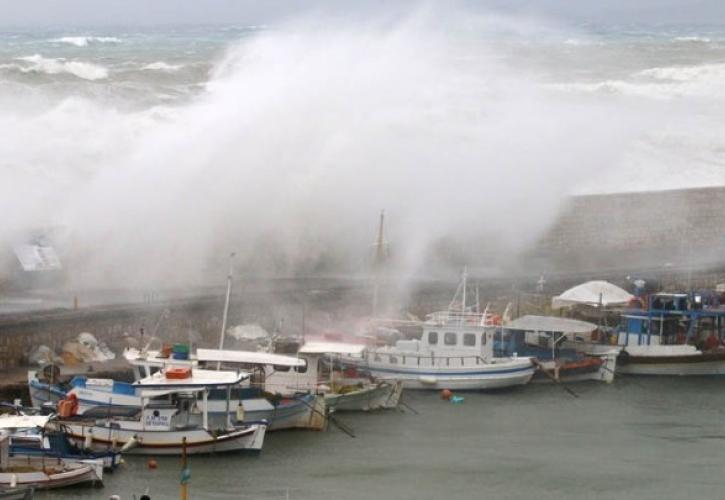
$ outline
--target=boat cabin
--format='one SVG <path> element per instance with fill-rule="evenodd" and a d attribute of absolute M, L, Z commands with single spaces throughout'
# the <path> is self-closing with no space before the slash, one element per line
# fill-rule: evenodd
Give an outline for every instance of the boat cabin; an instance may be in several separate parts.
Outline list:
<path fill-rule="evenodd" d="M 401 351 L 424 352 L 440 352 L 443 356 L 447 352 L 455 353 L 464 352 L 484 356 L 492 357 L 495 326 L 487 324 L 485 313 L 445 311 L 431 314 L 423 324 L 423 330 L 420 340 L 401 340 L 396 343 L 396 348 Z"/>
<path fill-rule="evenodd" d="M 650 295 L 646 301 L 646 309 L 631 309 L 622 314 L 622 322 L 616 334 L 616 343 L 621 346 L 664 345 L 690 345 L 703 346 L 714 341 L 721 343 L 725 335 L 725 308 L 720 307 L 719 299 L 716 295 L 705 292 L 689 293 L 661 293 Z"/>
<path fill-rule="evenodd" d="M 212 390 L 226 390 L 227 398 L 226 416 L 230 413 L 231 389 L 250 377 L 247 372 L 195 369 L 187 374 L 171 372 L 168 369 L 133 383 L 142 402 L 142 406 L 140 419 L 134 423 L 138 430 L 176 430 L 194 427 L 193 416 L 201 414 L 203 428 L 208 430 L 208 397 Z M 197 403 L 201 394 L 201 404 Z M 133 427 L 129 421 L 127 428 Z"/>

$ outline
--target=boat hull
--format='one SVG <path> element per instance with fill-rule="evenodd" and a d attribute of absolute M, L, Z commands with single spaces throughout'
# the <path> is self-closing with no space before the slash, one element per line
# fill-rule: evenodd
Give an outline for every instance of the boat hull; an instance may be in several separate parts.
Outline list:
<path fill-rule="evenodd" d="M 266 421 L 268 431 L 292 429 L 324 430 L 326 422 L 325 418 L 326 402 L 322 397 L 310 394 L 289 398 L 284 398 L 273 405 L 265 399 L 260 401 L 262 408 L 249 410 L 245 410 L 243 419 L 240 423 L 247 425 Z M 224 413 L 214 413 L 211 421 L 217 420 L 221 414 L 222 418 Z"/>
<path fill-rule="evenodd" d="M 439 390 L 443 389 L 458 390 L 491 390 L 500 389 L 527 384 L 534 375 L 535 367 L 528 358 L 523 358 L 516 362 L 498 364 L 494 363 L 469 368 L 449 369 L 430 367 L 423 370 L 400 368 L 377 365 L 373 363 L 364 367 L 374 376 L 382 380 L 400 380 L 404 389 L 421 390 Z"/>
<path fill-rule="evenodd" d="M 208 454 L 228 452 L 251 451 L 261 451 L 266 429 L 265 425 L 254 425 L 243 429 L 235 430 L 216 435 L 204 429 L 197 429 L 173 431 L 147 431 L 131 429 L 113 429 L 103 425 L 89 425 L 64 421 L 63 425 L 67 426 L 69 438 L 79 444 L 84 443 L 89 432 L 92 434 L 91 443 L 92 450 L 103 451 L 115 446 L 121 448 L 134 439 L 138 442 L 124 453 L 144 455 L 181 455 L 183 451 L 183 439 L 186 438 L 186 454 Z"/>
<path fill-rule="evenodd" d="M 721 351 L 715 352 L 702 352 L 686 355 L 658 355 L 654 353 L 650 355 L 633 355 L 623 351 L 620 355 L 617 367 L 617 372 L 632 375 L 688 376 L 702 376 L 725 375 L 725 352 Z"/>
<path fill-rule="evenodd" d="M 539 369 L 532 380 L 532 383 L 549 383 L 553 382 L 570 383 L 586 381 L 601 381 L 607 383 L 611 383 L 614 379 L 615 371 L 617 367 L 617 362 L 618 350 L 611 350 L 610 352 L 600 355 L 590 355 L 588 361 L 581 362 L 565 363 L 557 366 L 552 362 L 539 362 Z"/>
<path fill-rule="evenodd" d="M 53 489 L 86 484 L 97 486 L 102 486 L 102 479 L 97 476 L 97 464 L 85 464 L 81 463 L 69 464 L 61 459 L 51 459 L 36 457 L 9 457 L 9 468 L 15 467 L 24 469 L 31 467 L 36 470 L 29 472 L 0 472 L 0 485 L 6 486 L 14 484 L 20 487 L 31 487 L 35 489 Z"/>
<path fill-rule="evenodd" d="M 391 409 L 397 407 L 403 390 L 403 384 L 399 381 L 386 381 L 354 391 L 342 394 L 325 394 L 325 402 L 330 412 L 347 411 L 367 411 L 381 409 Z"/>

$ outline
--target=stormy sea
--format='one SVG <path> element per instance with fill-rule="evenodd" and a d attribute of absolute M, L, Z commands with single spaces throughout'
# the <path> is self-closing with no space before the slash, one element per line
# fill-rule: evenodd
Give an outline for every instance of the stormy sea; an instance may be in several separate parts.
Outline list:
<path fill-rule="evenodd" d="M 496 232 L 499 247 L 515 249 L 534 240 L 554 217 L 562 199 L 571 194 L 665 189 L 723 184 L 725 151 L 725 29 L 698 26 L 565 26 L 529 19 L 421 13 L 408 18 L 352 22 L 348 20 L 307 18 L 273 25 L 4 30 L 0 37 L 0 207 L 10 217 L 0 230 L 0 241 L 18 241 L 37 228 L 58 228 L 89 274 L 75 279 L 127 284 L 152 278 L 172 284 L 197 282 L 210 259 L 234 247 L 251 268 L 286 274 L 358 269 L 374 232 L 378 210 L 388 210 L 390 232 L 406 243 L 398 249 L 402 269 L 420 269 L 431 244 L 476 225 L 482 235 Z"/>

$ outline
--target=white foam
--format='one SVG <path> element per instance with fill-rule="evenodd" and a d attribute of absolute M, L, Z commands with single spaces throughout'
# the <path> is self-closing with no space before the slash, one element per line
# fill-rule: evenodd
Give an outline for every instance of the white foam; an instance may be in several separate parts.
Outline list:
<path fill-rule="evenodd" d="M 713 40 L 707 37 L 695 36 L 678 36 L 680 37 L 675 37 L 674 41 L 681 42 L 704 43 L 709 43 Z"/>
<path fill-rule="evenodd" d="M 170 72 L 174 72 L 179 70 L 183 65 L 174 65 L 166 63 L 162 61 L 159 61 L 145 65 L 140 69 L 144 70 L 148 70 Z"/>
<path fill-rule="evenodd" d="M 67 36 L 63 37 L 52 40 L 59 43 L 64 43 L 72 45 L 79 47 L 85 47 L 91 44 L 96 43 L 121 43 L 121 39 L 114 37 L 90 36 Z"/>
<path fill-rule="evenodd" d="M 59 74 L 64 73 L 71 74 L 79 78 L 87 80 L 97 80 L 107 78 L 109 73 L 107 68 L 96 64 L 78 61 L 68 61 L 62 58 L 46 58 L 39 54 L 33 54 L 35 55 L 15 58 L 17 60 L 28 64 L 19 68 L 22 72 L 35 72 L 49 74 Z"/>

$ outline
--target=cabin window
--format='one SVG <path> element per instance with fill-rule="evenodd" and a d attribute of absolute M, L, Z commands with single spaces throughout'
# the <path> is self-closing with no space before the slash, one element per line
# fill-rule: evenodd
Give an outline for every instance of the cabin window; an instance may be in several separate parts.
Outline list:
<path fill-rule="evenodd" d="M 273 365 L 274 370 L 278 372 L 287 372 L 290 370 L 290 366 L 277 365 Z"/>
<path fill-rule="evenodd" d="M 298 373 L 306 373 L 308 368 L 308 365 L 306 360 L 302 360 L 304 363 L 304 365 L 295 367 L 294 370 Z"/>
<path fill-rule="evenodd" d="M 475 334 L 471 333 L 465 333 L 463 336 L 463 345 L 466 346 L 475 346 L 476 344 L 476 338 Z"/>
<path fill-rule="evenodd" d="M 444 344 L 448 346 L 452 346 L 457 344 L 457 337 L 456 333 L 451 332 L 447 332 L 444 336 Z"/>
<path fill-rule="evenodd" d="M 389 358 L 389 362 L 392 364 L 397 364 L 398 361 L 396 357 L 394 356 L 390 356 Z"/>
<path fill-rule="evenodd" d="M 487 340 L 485 331 L 481 336 L 481 345 L 486 345 Z"/>
<path fill-rule="evenodd" d="M 432 345 L 436 345 L 438 342 L 438 333 L 436 332 L 429 332 L 428 337 L 428 343 Z"/>
<path fill-rule="evenodd" d="M 381 361 L 381 357 L 376 353 L 374 356 L 374 361 L 379 362 Z"/>

